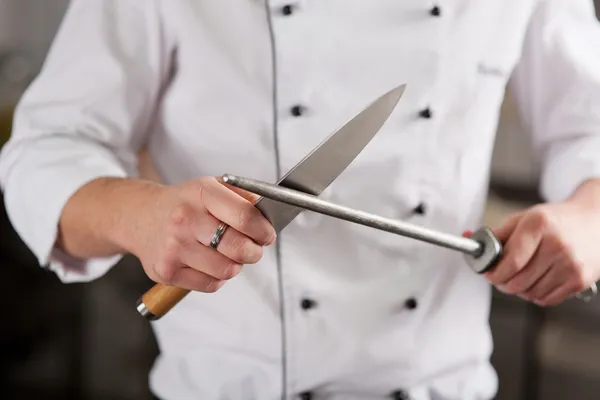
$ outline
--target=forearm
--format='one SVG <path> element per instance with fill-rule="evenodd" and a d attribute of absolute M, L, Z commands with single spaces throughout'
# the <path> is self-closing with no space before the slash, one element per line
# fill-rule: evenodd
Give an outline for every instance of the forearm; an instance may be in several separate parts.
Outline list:
<path fill-rule="evenodd" d="M 85 185 L 70 198 L 63 209 L 59 223 L 59 231 L 56 246 L 75 258 L 85 259 L 133 252 L 133 241 L 139 234 L 141 229 L 149 229 L 145 224 L 153 221 L 143 221 L 142 215 L 152 206 L 163 187 L 157 183 L 141 180 L 114 178 L 99 178 Z"/>

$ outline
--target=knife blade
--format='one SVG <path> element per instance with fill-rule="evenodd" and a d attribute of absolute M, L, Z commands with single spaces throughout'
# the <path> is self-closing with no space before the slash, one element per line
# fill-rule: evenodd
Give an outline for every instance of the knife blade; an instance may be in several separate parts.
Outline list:
<path fill-rule="evenodd" d="M 327 137 L 278 181 L 278 186 L 303 192 L 318 196 L 346 169 L 382 127 L 393 111 L 404 93 L 406 85 L 404 84 L 392 89 L 380 96 L 363 110 L 347 122 L 339 129 Z M 137 311 L 148 320 L 157 320 L 165 315 L 191 291 L 162 284 L 156 284 L 137 301 Z M 275 201 L 265 197 L 260 197 L 255 205 L 273 225 L 277 234 L 282 230 L 302 212 L 302 208 Z"/>

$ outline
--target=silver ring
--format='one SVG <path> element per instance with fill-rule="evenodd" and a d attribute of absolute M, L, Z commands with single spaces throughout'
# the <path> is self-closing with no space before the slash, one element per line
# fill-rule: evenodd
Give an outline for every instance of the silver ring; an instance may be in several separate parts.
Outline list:
<path fill-rule="evenodd" d="M 576 294 L 576 297 L 581 300 L 585 302 L 589 302 L 596 296 L 598 291 L 596 283 L 592 283 L 589 288 L 586 291 L 579 293 Z"/>
<path fill-rule="evenodd" d="M 223 222 L 221 222 L 218 226 L 215 232 L 212 237 L 210 244 L 210 248 L 216 249 L 228 225 Z"/>

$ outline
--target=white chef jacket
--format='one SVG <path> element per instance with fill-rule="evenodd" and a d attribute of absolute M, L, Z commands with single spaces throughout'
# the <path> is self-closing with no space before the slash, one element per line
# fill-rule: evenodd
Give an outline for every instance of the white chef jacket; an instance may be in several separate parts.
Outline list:
<path fill-rule="evenodd" d="M 381 94 L 404 82 L 408 88 L 386 125 L 322 197 L 328 200 L 454 234 L 479 226 L 486 197 L 490 160 L 500 106 L 509 78 L 542 166 L 541 191 L 548 201 L 564 200 L 584 179 L 600 176 L 600 34 L 590 0 L 442 0 L 438 1 L 278 0 L 73 0 L 42 71 L 18 104 L 13 135 L 1 153 L 0 176 L 8 214 L 15 228 L 37 257 L 66 283 L 99 279 L 121 256 L 76 261 L 53 248 L 61 207 L 84 183 L 101 176 L 137 176 L 136 152 L 146 144 L 162 179 L 170 185 L 201 176 L 231 173 L 275 182 L 319 142 Z M 491 286 L 467 267 L 458 253 L 313 213 L 304 212 L 278 236 L 278 245 L 267 249 L 260 264 L 248 266 L 216 294 L 191 293 L 163 319 L 153 323 L 161 351 L 151 374 L 151 389 L 162 399 L 353 399 L 476 400 L 492 398 L 497 390 L 497 377 L 489 362 L 492 344 L 488 322 Z"/>

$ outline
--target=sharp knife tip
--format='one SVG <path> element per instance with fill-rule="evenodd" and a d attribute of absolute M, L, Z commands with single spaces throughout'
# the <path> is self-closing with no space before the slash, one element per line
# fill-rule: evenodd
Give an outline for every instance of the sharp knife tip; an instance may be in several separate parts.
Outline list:
<path fill-rule="evenodd" d="M 398 86 L 397 86 L 390 90 L 381 97 L 380 97 L 379 101 L 385 103 L 389 104 L 390 106 L 395 107 L 403 95 L 406 88 L 408 84 L 403 84 Z"/>
<path fill-rule="evenodd" d="M 398 99 L 401 97 L 405 90 L 407 86 L 407 84 L 402 84 L 398 86 L 390 91 L 391 94 L 392 92 L 394 96 Z"/>

